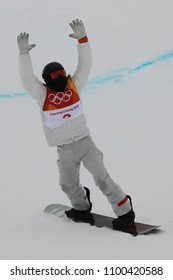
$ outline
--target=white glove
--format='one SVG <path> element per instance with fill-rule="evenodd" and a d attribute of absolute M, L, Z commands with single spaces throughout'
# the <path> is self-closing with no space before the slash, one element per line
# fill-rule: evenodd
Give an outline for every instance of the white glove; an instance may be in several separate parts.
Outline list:
<path fill-rule="evenodd" d="M 25 33 L 20 33 L 20 34 L 17 38 L 18 46 L 20 55 L 21 54 L 25 54 L 29 53 L 30 50 L 36 46 L 37 45 L 33 44 L 29 45 L 28 40 L 29 42 L 29 34 Z"/>
<path fill-rule="evenodd" d="M 82 20 L 77 19 L 75 20 L 74 20 L 69 24 L 71 27 L 74 33 L 69 35 L 69 37 L 71 37 L 79 40 L 80 39 L 86 36 L 87 36 L 84 25 L 82 21 Z"/>

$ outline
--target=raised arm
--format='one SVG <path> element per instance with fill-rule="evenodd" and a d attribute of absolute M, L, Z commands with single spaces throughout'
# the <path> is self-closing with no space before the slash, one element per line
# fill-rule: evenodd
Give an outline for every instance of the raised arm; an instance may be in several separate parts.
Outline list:
<path fill-rule="evenodd" d="M 88 41 L 88 38 L 86 32 L 85 27 L 82 21 L 77 19 L 71 22 L 70 25 L 74 33 L 69 35 L 72 38 L 74 38 L 78 40 L 78 44 L 77 48 L 78 52 L 78 64 L 75 72 L 72 78 L 73 78 L 74 81 L 77 87 L 79 94 L 84 86 L 89 76 L 90 71 L 91 69 L 92 61 L 92 57 L 90 45 Z"/>
<path fill-rule="evenodd" d="M 31 59 L 29 52 L 29 51 L 37 45 L 33 44 L 29 44 L 29 34 L 25 33 L 20 33 L 20 34 L 17 38 L 18 45 L 19 51 L 19 69 L 21 81 L 24 88 L 30 96 L 36 100 L 40 104 L 44 102 L 46 94 L 46 90 L 43 84 L 37 78 L 34 74 L 33 71 Z"/>

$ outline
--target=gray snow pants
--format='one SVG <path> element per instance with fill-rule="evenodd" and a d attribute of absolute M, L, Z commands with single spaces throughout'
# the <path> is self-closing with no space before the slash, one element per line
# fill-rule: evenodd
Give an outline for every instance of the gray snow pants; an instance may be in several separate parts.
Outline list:
<path fill-rule="evenodd" d="M 126 199 L 126 195 L 120 187 L 112 180 L 107 171 L 104 165 L 103 160 L 103 154 L 96 146 L 92 140 L 91 135 L 70 144 L 61 145 L 57 147 L 58 157 L 59 157 L 57 163 L 59 168 L 60 178 L 60 185 L 62 189 L 67 195 L 71 202 L 73 208 L 80 210 L 84 210 L 88 209 L 89 205 L 87 200 L 86 200 L 84 188 L 80 183 L 80 167 L 81 161 L 84 166 L 93 176 L 94 180 L 96 184 L 107 198 L 117 216 L 120 216 L 125 214 L 131 210 L 130 201 Z"/>

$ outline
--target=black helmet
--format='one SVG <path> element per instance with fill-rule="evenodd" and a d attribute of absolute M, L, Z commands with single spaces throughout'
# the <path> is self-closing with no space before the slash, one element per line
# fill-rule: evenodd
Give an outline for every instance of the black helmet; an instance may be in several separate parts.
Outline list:
<path fill-rule="evenodd" d="M 60 75 L 53 79 L 51 77 L 50 73 L 64 68 L 60 63 L 56 62 L 52 62 L 48 64 L 44 67 L 44 68 L 42 72 L 42 76 L 46 84 L 49 88 L 54 90 L 57 91 L 64 91 L 64 90 L 67 86 L 67 79 L 69 78 L 65 76 L 67 75 Z"/>
<path fill-rule="evenodd" d="M 49 75 L 50 73 L 60 69 L 64 69 L 64 68 L 60 63 L 56 62 L 50 62 L 52 63 L 48 63 L 44 68 L 42 72 L 42 76 L 44 80 L 49 77 Z"/>

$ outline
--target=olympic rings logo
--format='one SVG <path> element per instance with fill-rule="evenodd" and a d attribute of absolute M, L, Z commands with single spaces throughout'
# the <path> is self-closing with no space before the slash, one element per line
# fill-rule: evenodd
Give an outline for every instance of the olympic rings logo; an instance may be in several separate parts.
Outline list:
<path fill-rule="evenodd" d="M 50 94 L 48 97 L 48 98 L 50 102 L 55 104 L 56 105 L 60 105 L 63 101 L 65 102 L 69 102 L 72 95 L 72 91 L 70 90 L 66 91 L 65 93 L 63 92 L 59 92 L 55 94 Z"/>

